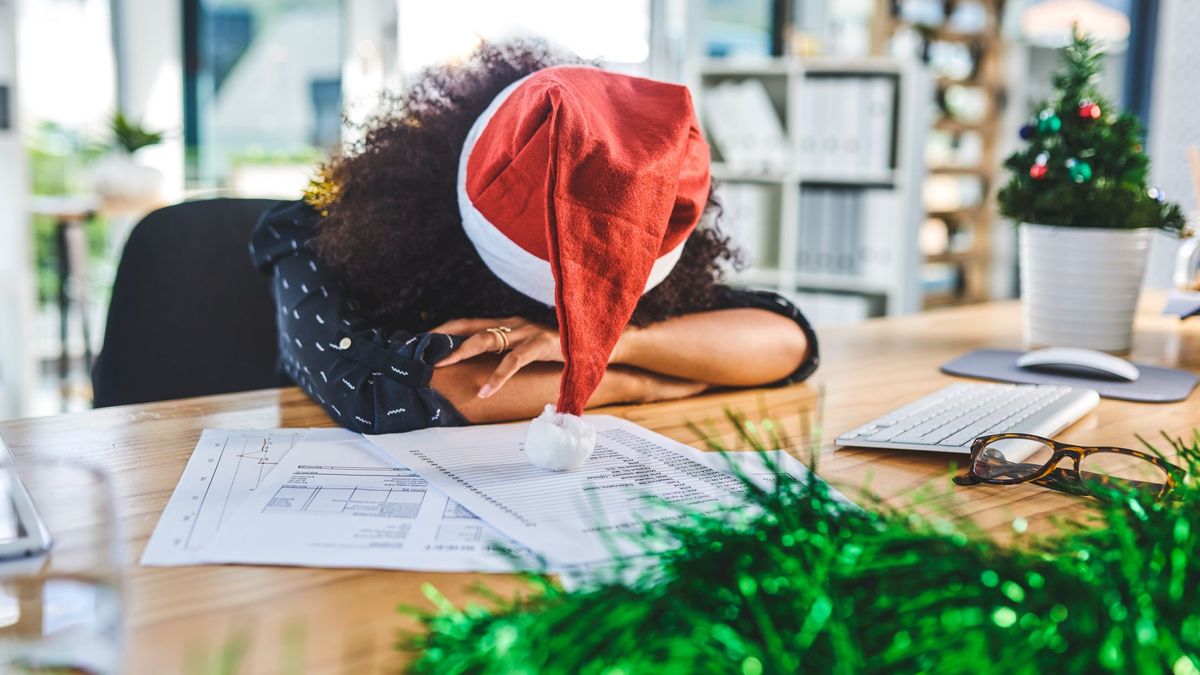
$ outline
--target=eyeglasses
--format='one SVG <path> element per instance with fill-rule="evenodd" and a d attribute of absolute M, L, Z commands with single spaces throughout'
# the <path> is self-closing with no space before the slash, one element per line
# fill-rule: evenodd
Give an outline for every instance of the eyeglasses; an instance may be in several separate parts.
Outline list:
<path fill-rule="evenodd" d="M 1118 447 L 1089 447 L 1069 445 L 1035 435 L 1012 433 L 983 436 L 973 441 L 967 473 L 953 478 L 957 485 L 975 485 L 980 484 L 1009 485 L 1029 482 L 1070 494 L 1106 498 L 1120 492 L 1129 493 L 1151 499 L 1160 499 L 1173 490 L 1186 473 L 1184 469 L 1150 453 Z M 1068 458 L 1073 461 L 1074 469 L 1060 466 L 1061 461 Z"/>

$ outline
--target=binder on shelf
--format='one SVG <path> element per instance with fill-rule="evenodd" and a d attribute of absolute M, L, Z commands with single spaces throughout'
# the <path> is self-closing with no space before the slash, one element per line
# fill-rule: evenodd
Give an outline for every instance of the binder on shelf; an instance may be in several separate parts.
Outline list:
<path fill-rule="evenodd" d="M 856 97 L 859 104 L 857 108 L 855 119 L 855 126 L 859 133 L 859 146 L 855 155 L 853 170 L 855 175 L 864 176 L 882 173 L 880 169 L 873 164 L 874 149 L 873 144 L 878 140 L 873 137 L 872 128 L 873 102 L 872 93 L 879 78 L 861 78 L 857 83 Z"/>
<path fill-rule="evenodd" d="M 802 272 L 815 271 L 817 263 L 817 249 L 819 245 L 818 235 L 819 211 L 816 205 L 816 197 L 812 190 L 802 188 L 799 199 L 798 248 L 797 269 Z"/>
<path fill-rule="evenodd" d="M 797 270 L 803 273 L 815 274 L 821 271 L 821 242 L 823 222 L 825 218 L 820 189 L 805 186 L 801 188 L 800 199 L 801 206 L 798 227 L 798 247 Z"/>
<path fill-rule="evenodd" d="M 818 119 L 821 112 L 819 103 L 821 99 L 820 78 L 804 78 L 798 99 L 799 105 L 798 115 L 795 122 L 796 128 L 792 130 L 796 141 L 798 166 L 801 172 L 810 175 L 815 175 L 821 172 L 823 168 L 820 163 L 820 138 Z"/>
<path fill-rule="evenodd" d="M 818 192 L 821 207 L 819 224 L 821 232 L 818 247 L 819 262 L 817 271 L 821 273 L 829 273 L 832 269 L 833 256 L 832 249 L 833 232 L 837 224 L 837 212 L 834 198 L 830 191 L 823 189 Z"/>
<path fill-rule="evenodd" d="M 831 223 L 832 239 L 829 254 L 829 272 L 838 275 L 846 275 L 848 271 L 845 266 L 845 249 L 847 245 L 847 236 L 855 224 L 849 220 L 849 204 L 850 192 L 845 189 L 830 189 L 829 194 L 832 205 L 833 216 Z"/>
<path fill-rule="evenodd" d="M 904 200 L 897 193 L 883 190 L 871 190 L 862 204 L 860 244 L 857 251 L 858 265 L 863 283 L 885 285 L 890 284 L 904 272 L 900 250 L 896 243 L 898 239 L 896 214 L 900 212 Z"/>
<path fill-rule="evenodd" d="M 839 174 L 845 176 L 853 176 L 857 173 L 859 153 L 863 150 L 861 140 L 865 134 L 861 124 L 862 99 L 859 93 L 863 83 L 863 77 L 839 77 L 837 81 L 836 90 L 840 96 L 837 105 L 831 112 L 839 122 L 838 149 L 838 160 Z"/>
<path fill-rule="evenodd" d="M 790 164 L 789 142 L 779 117 L 761 80 L 750 78 L 740 81 L 724 81 L 707 89 L 703 98 L 703 110 L 710 137 L 720 154 L 728 165 L 737 169 L 756 170 L 773 170 L 786 169 Z"/>
<path fill-rule="evenodd" d="M 896 94 L 896 81 L 889 77 L 873 77 L 869 82 L 865 125 L 868 141 L 865 156 L 867 174 L 874 171 L 884 175 L 892 169 L 891 165 L 893 142 L 894 111 Z"/>
<path fill-rule="evenodd" d="M 862 220 L 862 205 L 867 193 L 863 191 L 856 191 L 848 194 L 847 215 L 847 222 L 852 225 L 847 229 L 844 240 L 844 245 L 840 253 L 842 257 L 842 266 L 846 274 L 857 276 L 860 272 L 858 254 L 858 248 L 860 244 L 860 236 L 863 225 Z"/>
<path fill-rule="evenodd" d="M 817 163 L 821 174 L 835 174 L 838 170 L 836 158 L 838 143 L 837 137 L 839 132 L 837 118 L 831 108 L 835 103 L 837 95 L 836 82 L 831 78 L 816 78 L 821 96 L 817 103 L 817 128 L 818 138 Z"/>

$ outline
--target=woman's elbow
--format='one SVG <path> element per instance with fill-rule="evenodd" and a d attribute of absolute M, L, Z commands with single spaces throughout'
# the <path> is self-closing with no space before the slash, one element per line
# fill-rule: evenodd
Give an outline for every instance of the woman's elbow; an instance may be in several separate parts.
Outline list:
<path fill-rule="evenodd" d="M 807 335 L 798 325 L 794 325 L 789 333 L 782 350 L 783 358 L 789 365 L 789 375 L 801 367 L 809 358 L 811 346 Z"/>
<path fill-rule="evenodd" d="M 804 329 L 790 318 L 770 312 L 758 327 L 755 343 L 760 356 L 755 360 L 754 368 L 744 368 L 744 377 L 753 382 L 744 382 L 742 386 L 758 387 L 786 380 L 804 365 L 811 352 L 808 335 L 804 334 Z"/>

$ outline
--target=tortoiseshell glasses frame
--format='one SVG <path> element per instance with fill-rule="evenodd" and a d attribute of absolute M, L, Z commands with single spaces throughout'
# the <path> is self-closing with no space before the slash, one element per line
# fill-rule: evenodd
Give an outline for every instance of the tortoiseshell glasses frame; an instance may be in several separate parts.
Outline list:
<path fill-rule="evenodd" d="M 955 477 L 954 482 L 959 485 L 975 485 L 979 484 L 1008 485 L 1031 483 L 1073 495 L 1101 498 L 1108 496 L 1105 490 L 1094 491 L 1091 486 L 1099 485 L 1116 490 L 1154 488 L 1148 491 L 1156 498 L 1166 497 L 1186 474 L 1184 469 L 1151 453 L 1120 447 L 1071 445 L 1031 434 L 1005 433 L 978 437 L 973 441 L 966 473 Z M 1042 465 L 1017 462 L 1007 462 L 1003 476 L 980 476 L 976 469 L 981 455 L 991 445 L 1004 440 L 1024 440 L 1043 444 L 1052 450 L 1052 454 Z M 1080 470 L 1083 458 L 1096 453 L 1107 453 L 1123 455 L 1151 463 L 1161 470 L 1166 479 L 1160 484 Z M 1075 468 L 1063 468 L 1059 463 L 1069 457 Z"/>

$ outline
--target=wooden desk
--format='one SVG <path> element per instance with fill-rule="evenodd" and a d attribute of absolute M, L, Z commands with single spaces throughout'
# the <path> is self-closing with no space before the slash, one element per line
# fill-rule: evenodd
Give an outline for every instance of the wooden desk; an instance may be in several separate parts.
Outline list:
<path fill-rule="evenodd" d="M 513 592 L 522 585 L 511 577 L 498 576 L 230 566 L 154 569 L 137 567 L 137 560 L 203 428 L 256 428 L 326 426 L 331 421 L 297 389 L 283 389 L 117 408 L 0 424 L 0 431 L 18 457 L 41 456 L 90 459 L 107 467 L 114 475 L 126 542 L 126 607 L 130 673 L 180 672 L 196 650 L 212 657 L 228 637 L 244 632 L 252 641 L 244 672 L 276 672 L 280 653 L 299 636 L 307 672 L 361 673 L 394 670 L 407 659 L 392 648 L 399 631 L 415 624 L 395 611 L 397 604 L 428 605 L 419 590 L 428 581 L 457 602 L 471 597 L 470 587 L 481 581 L 501 593 Z M 814 382 L 824 385 L 826 439 L 954 381 L 936 371 L 940 363 L 977 346 L 1018 346 L 1020 321 L 1015 302 L 940 311 L 822 332 L 823 363 Z M 1080 508 L 1081 501 L 1032 486 L 953 488 L 947 479 L 949 460 L 938 456 L 826 448 L 818 472 L 852 492 L 864 483 L 889 500 L 902 501 L 924 485 L 950 494 L 957 513 L 1000 535 L 1010 531 L 1013 517 L 1024 517 L 1036 531 L 1049 515 Z M 716 394 L 683 401 L 608 410 L 688 443 L 698 442 L 682 423 L 720 417 L 725 406 L 787 418 L 813 397 L 814 386 L 802 385 L 776 390 Z M 1133 434 L 1184 433 L 1200 421 L 1199 397 L 1195 395 L 1181 404 L 1155 405 L 1107 401 L 1061 436 L 1082 443 L 1134 444 Z M 1156 316 L 1162 297 L 1149 298 L 1140 317 L 1133 360 L 1200 369 L 1200 322 Z"/>

